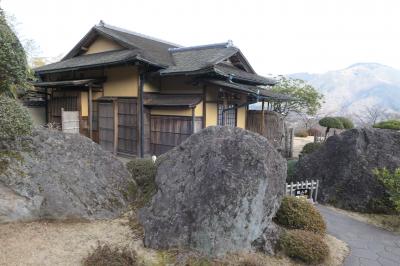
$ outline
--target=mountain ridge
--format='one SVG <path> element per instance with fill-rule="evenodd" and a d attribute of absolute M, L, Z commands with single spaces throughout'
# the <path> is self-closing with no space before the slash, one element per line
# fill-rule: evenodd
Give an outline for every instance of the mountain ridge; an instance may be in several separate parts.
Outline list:
<path fill-rule="evenodd" d="M 383 108 L 389 112 L 400 113 L 400 70 L 389 66 L 374 62 L 363 62 L 353 64 L 348 67 L 342 69 L 329 71 L 324 73 L 315 73 L 301 72 L 288 75 L 289 77 L 301 79 L 309 83 L 325 96 L 325 102 L 321 110 L 325 113 L 346 114 L 350 114 L 362 112 L 366 108 L 372 106 L 377 106 Z"/>

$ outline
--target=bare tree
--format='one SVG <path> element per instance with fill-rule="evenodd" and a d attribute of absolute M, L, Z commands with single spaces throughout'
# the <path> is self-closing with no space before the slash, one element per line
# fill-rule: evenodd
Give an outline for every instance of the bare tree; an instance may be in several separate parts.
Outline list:
<path fill-rule="evenodd" d="M 372 126 L 381 121 L 388 118 L 389 113 L 388 113 L 387 109 L 379 105 L 374 105 L 370 106 L 365 106 L 362 110 L 357 113 L 353 113 L 355 114 L 351 115 L 355 118 L 356 124 L 366 127 Z"/>

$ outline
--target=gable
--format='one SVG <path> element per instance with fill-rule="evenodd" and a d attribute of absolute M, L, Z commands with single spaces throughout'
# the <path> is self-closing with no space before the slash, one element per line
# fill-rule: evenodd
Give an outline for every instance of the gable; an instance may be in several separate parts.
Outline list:
<path fill-rule="evenodd" d="M 90 46 L 86 48 L 87 50 L 84 54 L 86 55 L 91 54 L 109 51 L 125 49 L 123 47 L 117 43 L 111 40 L 101 36 L 98 36 L 90 45 Z"/>
<path fill-rule="evenodd" d="M 223 63 L 236 68 L 240 70 L 255 74 L 255 73 L 251 66 L 243 55 L 239 50 L 238 52 L 230 57 L 223 61 L 222 60 Z"/>

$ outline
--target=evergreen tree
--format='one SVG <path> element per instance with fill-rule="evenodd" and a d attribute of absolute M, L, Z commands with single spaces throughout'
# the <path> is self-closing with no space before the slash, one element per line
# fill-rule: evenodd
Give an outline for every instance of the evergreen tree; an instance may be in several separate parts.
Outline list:
<path fill-rule="evenodd" d="M 16 95 L 17 89 L 26 89 L 28 84 L 27 81 L 29 73 L 27 65 L 27 61 L 25 52 L 19 40 L 16 35 L 10 27 L 7 22 L 4 12 L 0 6 L 0 95 L 5 95 L 13 98 Z"/>

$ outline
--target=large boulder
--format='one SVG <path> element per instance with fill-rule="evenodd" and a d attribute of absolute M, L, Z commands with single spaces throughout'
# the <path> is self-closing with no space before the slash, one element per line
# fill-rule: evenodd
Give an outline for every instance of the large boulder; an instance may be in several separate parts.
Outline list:
<path fill-rule="evenodd" d="M 284 193 L 284 187 L 286 175 L 286 162 L 267 139 L 258 134 L 238 128 L 216 126 L 207 128 L 193 135 L 180 145 L 159 158 L 159 163 L 156 178 L 157 192 L 147 206 L 140 210 L 139 218 L 145 229 L 145 235 L 144 242 L 147 247 L 162 249 L 177 247 L 194 249 L 211 256 L 219 256 L 229 251 L 248 250 L 252 249 L 255 242 L 258 248 L 263 239 L 270 239 L 263 236 L 264 231 L 269 232 L 277 232 L 277 230 L 270 230 L 273 216 L 279 207 Z M 265 247 L 269 245 L 262 243 Z"/>
<path fill-rule="evenodd" d="M 390 212 L 391 208 L 387 193 L 385 189 L 373 173 L 373 169 L 385 167 L 392 170 L 400 166 L 400 132 L 389 130 L 360 128 L 362 129 L 352 129 L 341 134 L 330 137 L 322 147 L 316 151 L 304 157 L 297 163 L 294 175 L 293 181 L 316 179 L 321 181 L 318 196 L 318 201 L 331 204 L 341 208 L 364 212 Z"/>
<path fill-rule="evenodd" d="M 39 130 L 34 132 L 32 136 L 21 139 L 0 141 L 0 222 L 20 221 L 40 219 L 90 219 L 115 217 L 127 207 L 135 184 L 125 166 L 114 156 L 89 139 L 78 134 L 63 134 L 62 132 L 46 130 Z"/>

